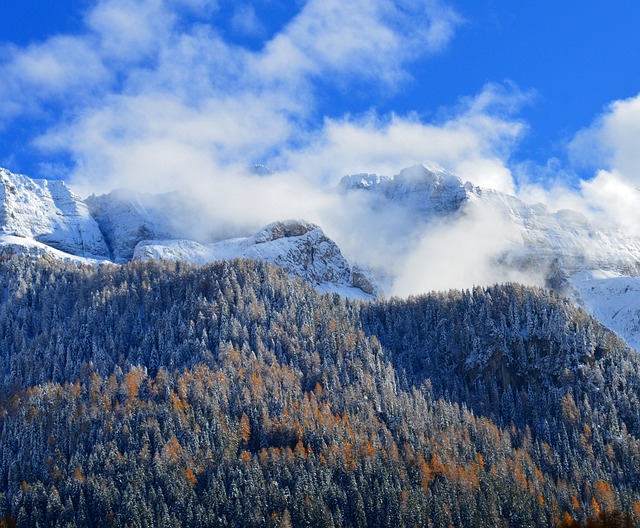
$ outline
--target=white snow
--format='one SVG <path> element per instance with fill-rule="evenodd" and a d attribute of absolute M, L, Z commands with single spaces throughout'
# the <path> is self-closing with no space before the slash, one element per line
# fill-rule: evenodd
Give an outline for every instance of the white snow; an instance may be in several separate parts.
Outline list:
<path fill-rule="evenodd" d="M 626 340 L 630 347 L 640 350 L 640 277 L 621 276 L 611 272 L 585 272 L 574 275 L 570 280 L 577 302 L 583 306 L 587 312 Z"/>
<path fill-rule="evenodd" d="M 0 254 L 6 254 L 10 253 L 29 256 L 35 258 L 49 256 L 63 261 L 94 265 L 107 261 L 103 259 L 97 259 L 82 257 L 59 250 L 30 238 L 26 238 L 12 235 L 0 234 Z"/>
<path fill-rule="evenodd" d="M 13 174 L 5 169 L 0 169 L 0 232 L 8 235 L 34 239 L 64 252 L 90 258 L 103 258 L 108 256 L 108 249 L 97 223 L 91 215 L 85 203 L 70 191 L 62 181 L 32 180 L 25 176 Z"/>

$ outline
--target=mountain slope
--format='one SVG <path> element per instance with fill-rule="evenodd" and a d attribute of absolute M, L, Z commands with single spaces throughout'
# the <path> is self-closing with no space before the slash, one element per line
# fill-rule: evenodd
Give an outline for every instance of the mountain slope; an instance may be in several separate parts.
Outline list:
<path fill-rule="evenodd" d="M 404 237 L 412 243 L 408 251 L 414 250 L 421 237 L 449 226 L 439 236 L 448 237 L 447 244 L 451 246 L 467 243 L 470 266 L 477 252 L 476 260 L 492 270 L 495 280 L 504 277 L 544 284 L 569 296 L 607 326 L 617 332 L 633 346 L 640 347 L 640 297 L 629 293 L 637 290 L 637 283 L 640 272 L 640 239 L 621 232 L 614 226 L 597 225 L 581 214 L 570 210 L 549 211 L 544 204 L 528 205 L 513 196 L 465 183 L 456 176 L 439 167 L 430 165 L 417 165 L 403 170 L 393 178 L 371 174 L 361 174 L 343 177 L 337 191 L 345 195 L 359 197 L 376 216 L 383 218 L 404 215 L 405 224 L 384 241 L 390 247 L 393 242 L 390 238 Z M 466 232 L 473 233 L 475 229 L 480 240 L 470 239 Z"/>
<path fill-rule="evenodd" d="M 209 237 L 206 222 L 187 198 L 176 192 L 156 195 L 136 192 L 120 189 L 100 196 L 92 195 L 85 200 L 87 206 L 103 232 L 111 253 L 111 260 L 117 263 L 124 263 L 132 260 L 136 246 L 140 241 L 158 239 L 190 239 L 196 242 L 202 242 Z"/>
<path fill-rule="evenodd" d="M 639 273 L 640 241 L 609 226 L 597 225 L 578 213 L 566 210 L 551 212 L 542 204 L 528 205 L 510 195 L 464 183 L 454 174 L 434 165 L 418 165 L 404 169 L 393 178 L 368 174 L 345 176 L 336 190 L 345 208 L 358 204 L 332 232 L 342 231 L 345 240 L 371 241 L 361 254 L 349 247 L 349 254 L 370 269 L 378 269 L 370 257 L 387 261 L 387 268 L 375 276 L 347 263 L 340 248 L 316 226 L 307 228 L 304 221 L 273 223 L 252 236 L 222 240 L 215 233 L 234 231 L 230 226 L 212 226 L 189 200 L 177 193 L 153 195 L 122 190 L 80 201 L 62 182 L 37 181 L 2 170 L 0 192 L 0 246 L 6 250 L 38 254 L 48 253 L 57 258 L 109 260 L 122 264 L 133 259 L 167 258 L 202 264 L 220 258 L 259 258 L 285 267 L 290 273 L 309 281 L 321 290 L 364 298 L 395 291 L 391 287 L 425 237 L 438 236 L 447 243 L 424 255 L 418 251 L 414 264 L 417 274 L 425 261 L 437 260 L 439 251 L 458 246 L 470 263 L 460 266 L 455 250 L 439 268 L 445 272 L 451 268 L 463 274 L 485 269 L 491 270 L 491 282 L 512 280 L 547 285 L 569 296 L 636 347 L 640 345 L 640 297 L 627 295 Z M 596 277 L 616 277 L 615 285 L 601 295 L 589 294 L 604 287 Z M 302 232 L 297 236 L 280 236 L 275 233 L 289 224 Z M 472 276 L 484 279 L 482 270 Z M 404 289 L 415 292 L 410 282 Z"/>
<path fill-rule="evenodd" d="M 0 515 L 9 514 L 20 525 L 278 526 L 284 524 L 376 526 L 426 525 L 441 526 L 554 526 L 566 513 L 578 519 L 615 509 L 632 512 L 640 499 L 640 358 L 583 312 L 549 292 L 517 286 L 504 286 L 371 304 L 325 296 L 273 266 L 253 261 L 220 262 L 199 267 L 169 262 L 85 266 L 15 258 L 0 258 Z"/>

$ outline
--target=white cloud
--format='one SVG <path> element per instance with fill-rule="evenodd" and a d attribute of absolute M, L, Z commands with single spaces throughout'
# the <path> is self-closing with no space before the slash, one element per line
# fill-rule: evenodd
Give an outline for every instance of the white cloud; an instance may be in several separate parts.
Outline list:
<path fill-rule="evenodd" d="M 500 211 L 490 207 L 484 207 L 479 203 L 465 209 L 465 214 L 459 218 L 438 226 L 431 225 L 422 235 L 418 242 L 403 260 L 397 270 L 391 293 L 402 296 L 418 293 L 451 289 L 471 288 L 476 285 L 485 285 L 513 281 L 529 284 L 543 284 L 542 273 L 538 276 L 497 266 L 496 259 L 513 244 L 521 241 L 521 235 L 515 224 L 502 216 Z"/>
<path fill-rule="evenodd" d="M 640 95 L 629 99 L 616 101 L 609 105 L 605 112 L 595 120 L 591 126 L 579 132 L 568 146 L 572 164 L 582 169 L 593 169 L 595 174 L 592 179 L 582 180 L 580 184 L 579 199 L 574 198 L 572 202 L 575 208 L 581 208 L 591 214 L 598 221 L 619 226 L 626 232 L 640 236 L 640 160 L 640 150 L 638 146 L 640 139 Z"/>
<path fill-rule="evenodd" d="M 137 61 L 154 52 L 172 32 L 175 16 L 167 10 L 162 0 L 102 0 L 87 15 L 86 20 L 88 28 L 91 32 L 87 38 L 92 38 L 97 41 L 104 59 L 115 59 L 128 61 Z"/>
<path fill-rule="evenodd" d="M 582 165 L 595 165 L 600 168 L 616 172 L 619 177 L 632 184 L 640 186 L 640 150 L 637 145 L 640 140 L 640 95 L 629 99 L 616 101 L 609 106 L 605 113 L 588 128 L 578 133 L 569 146 L 573 162 Z"/>
<path fill-rule="evenodd" d="M 258 64 L 259 70 L 263 74 L 280 76 L 292 72 L 318 76 L 328 68 L 334 72 L 351 78 L 360 76 L 376 79 L 380 84 L 394 85 L 405 77 L 404 63 L 418 56 L 438 51 L 450 40 L 460 20 L 453 10 L 443 7 L 439 2 L 431 1 L 426 2 L 378 0 L 355 0 L 348 2 L 337 0 L 309 0 L 296 18 L 266 46 L 262 59 Z"/>
<path fill-rule="evenodd" d="M 437 51 L 452 37 L 454 29 L 459 22 L 454 12 L 441 6 L 438 2 L 393 2 L 389 0 L 356 0 L 350 3 L 333 0 L 309 0 L 295 17 L 259 52 L 251 52 L 222 42 L 216 17 L 185 15 L 185 8 L 203 15 L 216 9 L 216 3 L 209 0 L 182 0 L 176 3 L 165 0 L 99 0 L 87 11 L 85 31 L 79 35 L 54 37 L 26 49 L 14 48 L 0 64 L 0 73 L 12 81 L 3 88 L 3 107 L 14 115 L 24 110 L 51 102 L 51 96 L 74 95 L 77 88 L 84 92 L 124 94 L 134 86 L 139 92 L 167 80 L 183 79 L 182 90 L 191 82 L 200 88 L 209 84 L 211 98 L 235 93 L 238 84 L 260 95 L 266 90 L 285 90 L 289 97 L 309 103 L 313 90 L 311 81 L 314 76 L 328 76 L 351 79 L 364 76 L 383 84 L 389 84 L 406 75 L 404 68 L 409 60 Z M 243 4 L 240 18 L 257 30 L 255 13 L 249 4 Z M 82 112 L 86 109 L 67 98 L 65 107 Z M 408 32 L 400 25 L 411 18 Z M 175 95 L 188 98 L 192 93 L 184 92 Z M 167 90 L 177 88 L 169 83 Z M 100 105 L 100 97 L 92 103 Z"/>
<path fill-rule="evenodd" d="M 496 86 L 488 85 L 478 96 L 465 99 L 457 109 L 457 113 L 450 113 L 445 121 L 426 124 L 415 115 L 403 116 L 394 115 L 381 117 L 374 112 L 358 118 L 346 117 L 340 120 L 327 119 L 324 127 L 307 148 L 287 153 L 286 164 L 296 171 L 305 174 L 315 173 L 315 177 L 320 181 L 338 177 L 344 173 L 373 172 L 385 175 L 392 175 L 401 168 L 423 161 L 434 161 L 458 174 L 462 178 L 479 185 L 514 193 L 513 177 L 505 164 L 510 151 L 524 130 L 522 123 L 509 117 L 496 107 L 498 99 Z M 526 97 L 514 88 L 514 92 L 505 92 L 504 97 L 508 104 L 515 98 L 525 101 Z M 488 93 L 495 104 L 491 107 L 478 101 L 486 101 Z"/>
<path fill-rule="evenodd" d="M 69 94 L 73 94 L 75 103 L 83 101 L 86 93 L 95 87 L 109 82 L 113 74 L 104 67 L 100 57 L 89 42 L 81 38 L 69 36 L 55 36 L 43 44 L 34 44 L 22 49 L 12 47 L 5 51 L 8 60 L 0 64 L 0 76 L 4 81 L 0 83 L 1 117 L 7 120 L 23 113 L 39 111 L 42 100 L 68 101 Z"/>
<path fill-rule="evenodd" d="M 342 85 L 365 78 L 387 90 L 406 75 L 406 63 L 422 55 L 434 53 L 448 42 L 460 21 L 453 11 L 437 1 L 358 0 L 351 2 L 308 0 L 296 15 L 261 51 L 253 52 L 225 41 L 214 17 L 184 18 L 184 7 L 202 13 L 216 9 L 215 1 L 187 0 L 178 3 L 165 0 L 100 0 L 87 12 L 85 33 L 73 36 L 55 37 L 28 49 L 15 48 L 0 68 L 19 81 L 4 83 L 1 108 L 6 116 L 63 102 L 60 120 L 38 137 L 36 144 L 46 149 L 69 152 L 78 165 L 71 179 L 94 182 L 104 190 L 107 185 L 149 186 L 154 189 L 167 187 L 180 167 L 203 167 L 189 176 L 197 181 L 199 173 L 276 157 L 282 168 L 294 168 L 307 175 L 308 165 L 302 158 L 312 153 L 308 147 L 313 138 L 339 136 L 358 124 L 357 119 L 331 120 L 316 127 L 316 81 L 329 78 Z M 429 155 L 429 151 L 417 157 L 418 148 L 408 148 L 398 156 L 391 151 L 384 155 L 388 166 L 396 169 L 406 161 L 412 163 Z M 392 117 L 393 125 L 386 133 L 406 135 L 412 127 L 425 128 L 411 118 Z M 363 147 L 354 154 L 363 158 L 369 154 Z M 463 137 L 465 129 L 448 133 Z M 154 148 L 163 149 L 157 156 L 152 155 Z M 156 161 L 163 158 L 164 171 Z"/>
<path fill-rule="evenodd" d="M 231 22 L 232 28 L 238 33 L 249 36 L 259 37 L 265 34 L 266 28 L 259 18 L 253 5 L 240 3 L 240 4 L 236 6 Z"/>

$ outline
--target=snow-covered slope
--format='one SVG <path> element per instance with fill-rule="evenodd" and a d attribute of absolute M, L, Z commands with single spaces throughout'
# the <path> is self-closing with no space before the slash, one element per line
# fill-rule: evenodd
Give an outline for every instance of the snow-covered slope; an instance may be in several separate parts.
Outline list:
<path fill-rule="evenodd" d="M 5 256 L 17 255 L 26 256 L 35 259 L 42 258 L 59 260 L 81 264 L 93 265 L 105 262 L 105 258 L 96 258 L 83 257 L 62 251 L 40 242 L 33 239 L 10 235 L 0 234 L 0 255 Z"/>
<path fill-rule="evenodd" d="M 131 260 L 136 246 L 140 241 L 152 239 L 170 239 L 184 237 L 185 233 L 178 233 L 173 227 L 173 220 L 181 214 L 176 211 L 170 195 L 155 195 L 137 193 L 124 189 L 120 189 L 107 194 L 98 196 L 93 195 L 86 199 L 89 210 L 100 226 L 109 249 L 111 258 L 114 262 L 123 263 Z"/>
<path fill-rule="evenodd" d="M 105 241 L 97 223 L 82 200 L 70 191 L 63 181 L 35 180 L 0 169 L 0 234 L 35 240 L 61 251 L 83 257 L 96 258 L 108 258 L 109 254 Z"/>
<path fill-rule="evenodd" d="M 230 239 L 204 245 L 190 240 L 160 240 L 142 241 L 135 247 L 133 260 L 163 259 L 183 260 L 200 264 L 217 260 L 240 258 L 248 258 L 267 261 L 284 268 L 293 275 L 301 277 L 323 291 L 334 291 L 354 297 L 370 298 L 376 294 L 375 284 L 357 269 L 353 272 L 337 245 L 317 226 L 303 220 L 286 220 L 270 224 L 251 237 Z"/>
<path fill-rule="evenodd" d="M 570 279 L 570 286 L 578 303 L 582 305 L 587 312 L 626 340 L 631 347 L 640 350 L 640 277 L 622 276 L 611 273 L 579 273 Z"/>

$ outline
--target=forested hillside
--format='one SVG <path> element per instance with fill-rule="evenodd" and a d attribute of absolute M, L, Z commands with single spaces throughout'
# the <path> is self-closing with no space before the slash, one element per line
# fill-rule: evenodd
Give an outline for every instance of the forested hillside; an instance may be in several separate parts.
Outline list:
<path fill-rule="evenodd" d="M 545 291 L 509 285 L 376 303 L 347 301 L 336 295 L 320 295 L 308 285 L 267 264 L 248 261 L 221 262 L 201 267 L 165 262 L 89 266 L 5 256 L 0 262 L 0 514 L 22 526 L 547 526 L 621 510 L 640 520 L 640 364 L 636 353 L 573 305 Z"/>

